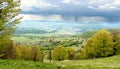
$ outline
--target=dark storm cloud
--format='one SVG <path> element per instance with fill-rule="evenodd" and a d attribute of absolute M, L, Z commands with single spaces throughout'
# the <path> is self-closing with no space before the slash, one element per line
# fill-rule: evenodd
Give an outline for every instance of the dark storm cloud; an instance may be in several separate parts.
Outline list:
<path fill-rule="evenodd" d="M 33 1 L 31 0 L 30 4 L 31 3 L 32 4 L 33 2 L 33 5 L 28 4 L 24 6 L 24 5 L 23 3 L 22 10 L 21 14 L 25 14 L 38 15 L 48 16 L 49 15 L 60 15 L 63 19 L 64 20 L 68 20 L 72 19 L 69 17 L 74 17 L 73 21 L 74 20 L 79 21 L 81 17 L 100 17 L 106 19 L 106 21 L 113 22 L 119 22 L 120 20 L 120 6 L 119 4 L 120 0 L 105 0 L 107 1 L 101 0 L 98 1 L 94 0 L 83 0 L 85 1 L 81 0 L 37 0 Z M 23 2 L 26 4 L 24 1 Z M 85 18 L 84 19 L 85 21 Z"/>

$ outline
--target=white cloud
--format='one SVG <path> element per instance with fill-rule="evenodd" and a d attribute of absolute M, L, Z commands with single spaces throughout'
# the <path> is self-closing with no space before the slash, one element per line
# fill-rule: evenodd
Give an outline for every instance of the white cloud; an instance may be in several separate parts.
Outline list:
<path fill-rule="evenodd" d="M 94 9 L 94 7 L 90 5 L 88 5 L 88 8 Z"/>
<path fill-rule="evenodd" d="M 112 10 L 113 11 L 113 10 L 118 10 L 118 8 L 120 8 L 120 0 L 92 0 L 88 2 L 88 8 L 92 8 L 93 9 L 103 10 L 104 12 L 105 10 Z M 120 10 L 120 9 L 119 10 Z"/>
<path fill-rule="evenodd" d="M 119 5 L 120 7 L 120 0 L 115 0 L 113 4 L 115 5 Z"/>
<path fill-rule="evenodd" d="M 55 21 L 53 20 L 61 21 L 62 19 L 63 18 L 59 15 L 50 15 L 46 16 L 38 15 L 26 14 L 21 14 L 19 15 L 23 17 L 22 21 L 23 20 L 51 20 Z"/>
<path fill-rule="evenodd" d="M 94 0 L 90 0 L 89 2 L 88 0 L 88 4 L 95 4 L 95 1 Z"/>
<path fill-rule="evenodd" d="M 64 6 L 61 6 L 59 2 L 62 2 L 64 4 L 68 3 L 72 5 L 70 6 L 77 5 L 79 7 L 86 7 L 87 9 L 87 7 L 91 9 L 104 10 L 115 10 L 119 8 L 120 8 L 120 0 L 60 0 L 58 3 L 56 0 L 56 3 L 51 2 L 48 0 L 28 0 L 30 1 L 26 0 L 21 0 L 21 6 L 22 10 L 27 11 L 33 10 L 34 8 L 43 9 L 49 9 L 53 8 L 54 10 L 54 8 L 58 9 L 61 8 L 65 8 L 67 5 L 63 7 Z"/>
<path fill-rule="evenodd" d="M 30 1 L 26 0 L 21 0 L 21 6 L 22 10 L 27 11 L 33 10 L 35 8 L 43 9 L 47 9 L 55 7 L 60 7 L 58 5 L 54 5 L 48 2 L 46 2 L 42 0 L 28 0 Z"/>
<path fill-rule="evenodd" d="M 98 17 L 100 16 L 96 17 L 81 17 L 80 16 L 79 21 L 86 22 L 101 22 L 108 21 L 103 17 Z"/>
<path fill-rule="evenodd" d="M 81 1 L 82 0 L 62 0 L 62 3 L 67 3 L 75 5 L 80 5 Z"/>
<path fill-rule="evenodd" d="M 99 5 L 98 8 L 104 10 L 109 10 L 117 8 L 115 6 L 108 3 L 108 4 L 103 5 Z"/>
<path fill-rule="evenodd" d="M 103 5 L 99 5 L 99 9 L 103 9 L 106 10 L 104 9 L 109 10 L 118 10 L 119 7 L 120 9 L 120 0 L 114 0 L 113 3 L 108 3 Z"/>
<path fill-rule="evenodd" d="M 72 1 L 70 0 L 64 0 L 61 2 L 66 3 L 70 3 Z"/>

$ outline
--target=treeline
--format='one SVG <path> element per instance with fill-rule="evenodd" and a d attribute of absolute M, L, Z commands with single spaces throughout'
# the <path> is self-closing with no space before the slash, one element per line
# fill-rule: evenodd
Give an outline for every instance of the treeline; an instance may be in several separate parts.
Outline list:
<path fill-rule="evenodd" d="M 22 59 L 26 60 L 39 61 L 43 61 L 44 57 L 44 53 L 39 47 L 35 46 L 30 46 L 32 47 L 26 46 L 16 46 L 14 42 L 12 41 L 11 41 L 9 46 L 8 46 L 6 50 L 1 58 L 4 59 Z"/>
<path fill-rule="evenodd" d="M 3 55 L 0 57 L 3 59 L 21 59 L 35 61 L 39 61 L 44 62 L 44 60 L 49 59 L 50 61 L 54 60 L 58 60 L 61 61 L 67 59 L 71 60 L 72 59 L 77 59 L 81 56 L 78 57 L 76 53 L 78 52 L 78 51 L 71 47 L 68 47 L 58 46 L 54 48 L 51 47 L 47 49 L 41 48 L 43 47 L 35 46 L 16 46 L 16 44 L 12 41 L 11 41 L 9 46 L 7 48 Z"/>
<path fill-rule="evenodd" d="M 93 31 L 92 29 L 92 31 L 88 31 L 83 33 L 80 35 L 78 36 L 84 39 L 87 39 L 91 37 L 97 32 L 100 30 Z M 120 34 L 120 29 L 105 29 L 111 33 L 114 32 L 118 32 L 116 33 Z"/>
<path fill-rule="evenodd" d="M 2 56 L 3 59 L 20 59 L 36 61 L 40 61 L 42 62 L 47 59 L 47 60 L 49 59 L 51 63 L 52 60 L 56 60 L 60 61 L 65 60 L 72 60 L 89 59 L 98 58 L 107 57 L 115 55 L 120 54 L 120 34 L 118 34 L 118 33 L 114 31 L 111 33 L 106 30 L 101 30 L 94 34 L 91 38 L 89 38 L 84 46 L 78 48 L 78 47 L 75 48 L 67 46 L 68 47 L 61 46 L 63 45 L 59 46 L 49 46 L 49 48 L 45 49 L 44 47 L 36 46 L 16 46 L 16 44 L 12 41 L 11 41 L 9 46 L 7 48 L 5 52 Z"/>
<path fill-rule="evenodd" d="M 59 61 L 67 59 L 69 60 L 88 59 L 98 58 L 107 57 L 120 54 L 120 34 L 116 31 L 112 31 L 111 33 L 106 30 L 101 30 L 96 33 L 90 38 L 89 38 L 84 46 L 78 49 L 75 49 L 71 47 L 68 47 L 58 46 L 52 50 L 52 59 L 55 60 L 59 60 Z"/>
<path fill-rule="evenodd" d="M 26 45 L 26 46 L 30 46 L 33 45 L 33 46 L 44 46 L 44 47 L 49 47 L 49 46 L 59 46 L 59 45 L 65 46 L 66 48 L 67 46 L 80 46 L 85 41 L 79 37 L 72 37 L 72 36 L 69 36 L 69 37 L 52 37 L 50 36 L 50 37 L 38 37 L 38 38 L 35 37 L 35 38 L 34 37 L 24 37 L 23 35 L 22 37 L 16 37 L 16 39 L 14 41 L 17 45 Z M 22 41 L 19 41 L 19 40 L 26 39 Z M 23 38 L 21 39 L 21 38 Z"/>

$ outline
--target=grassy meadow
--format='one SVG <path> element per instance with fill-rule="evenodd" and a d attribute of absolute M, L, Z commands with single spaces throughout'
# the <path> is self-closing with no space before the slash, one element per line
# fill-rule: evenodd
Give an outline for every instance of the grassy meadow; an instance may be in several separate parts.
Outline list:
<path fill-rule="evenodd" d="M 67 69 L 120 69 L 120 55 L 116 55 L 118 56 L 114 56 L 105 58 L 94 59 L 82 60 L 66 60 L 61 62 L 54 62 L 58 64 L 59 63 L 61 65 L 62 65 Z"/>
<path fill-rule="evenodd" d="M 0 69 L 57 69 L 58 66 L 50 63 L 46 63 L 36 62 L 31 61 L 19 60 L 0 60 Z"/>
<path fill-rule="evenodd" d="M 9 69 L 7 68 L 12 69 L 120 69 L 120 55 L 118 55 L 114 56 L 105 58 L 94 59 L 82 60 L 71 60 L 57 61 L 52 61 L 52 63 L 47 62 L 43 63 L 39 62 L 28 61 L 22 60 L 0 60 L 0 69 Z"/>

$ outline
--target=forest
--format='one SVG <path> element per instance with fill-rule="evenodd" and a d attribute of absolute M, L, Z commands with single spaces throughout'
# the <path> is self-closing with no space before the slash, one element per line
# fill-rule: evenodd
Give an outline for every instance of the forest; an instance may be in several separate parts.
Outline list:
<path fill-rule="evenodd" d="M 120 35 L 119 30 L 115 30 L 115 29 L 113 30 L 105 30 L 93 31 L 89 31 L 84 33 L 80 35 L 72 36 L 62 36 L 58 37 L 51 36 L 47 37 L 43 36 L 44 37 L 40 36 L 34 37 L 36 36 L 14 36 L 16 37 L 16 40 L 11 40 L 9 45 L 2 57 L 2 58 L 15 59 L 23 59 L 36 61 L 40 61 L 45 62 L 43 61 L 49 60 L 51 62 L 53 60 L 60 60 L 58 61 L 65 60 L 74 60 L 89 59 L 105 57 L 113 56 L 114 55 L 118 55 L 120 52 Z M 91 37 L 89 33 L 91 33 Z M 17 40 L 18 37 L 19 40 Z M 82 35 L 84 34 L 84 36 Z M 88 37 L 89 35 L 90 37 Z M 23 40 L 24 39 L 26 40 Z"/>

